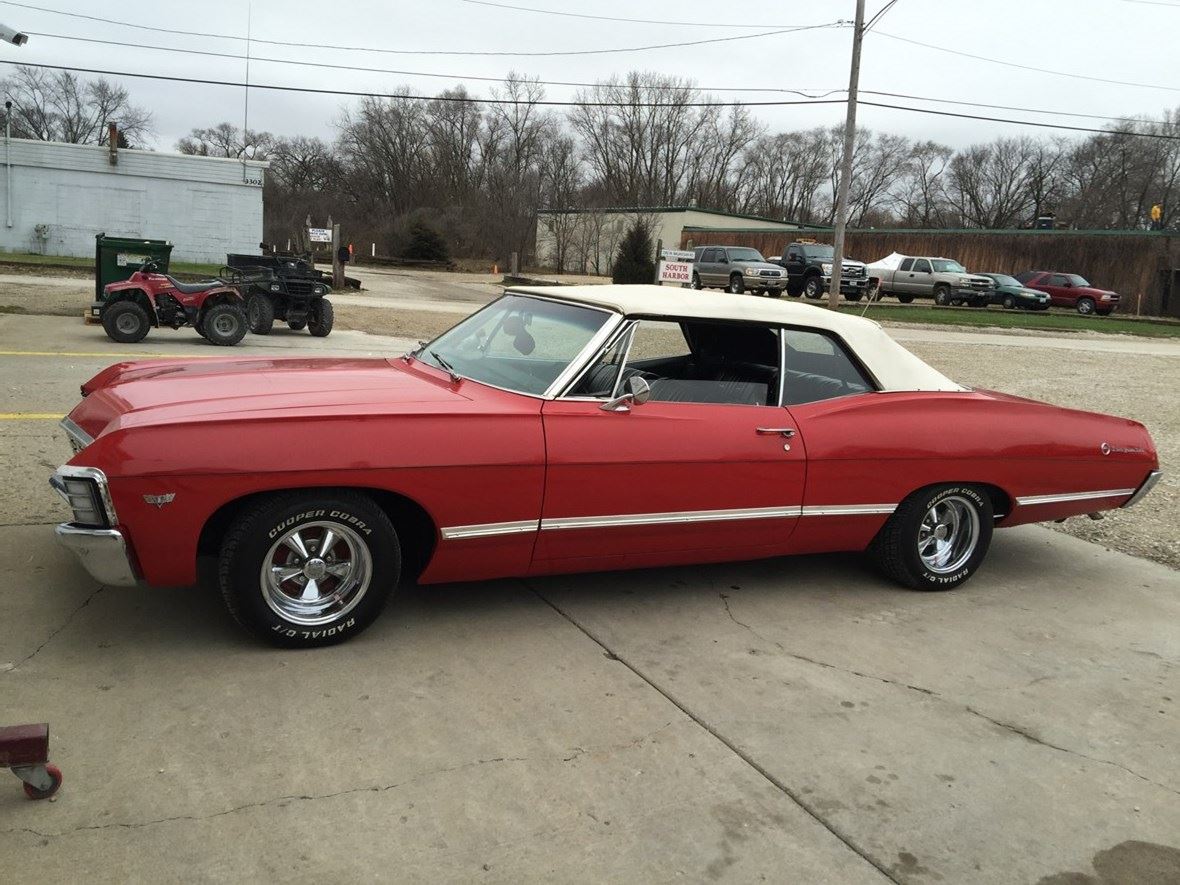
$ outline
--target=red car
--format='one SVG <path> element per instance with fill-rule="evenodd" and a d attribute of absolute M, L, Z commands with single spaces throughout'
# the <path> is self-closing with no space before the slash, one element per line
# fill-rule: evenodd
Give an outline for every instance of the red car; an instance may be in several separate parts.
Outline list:
<path fill-rule="evenodd" d="M 1076 274 L 1036 271 L 1027 271 L 1016 275 L 1016 279 L 1027 288 L 1049 293 L 1051 306 L 1064 307 L 1076 309 L 1079 314 L 1106 316 L 1115 310 L 1121 297 L 1115 292 L 1094 287 L 1084 278 Z"/>
<path fill-rule="evenodd" d="M 103 585 L 192 585 L 200 556 L 216 557 L 222 594 L 239 623 L 279 646 L 320 645 L 352 637 L 372 622 L 401 577 L 432 583 L 841 551 L 867 551 L 885 574 L 912 589 L 941 590 L 958 586 L 978 570 L 996 527 L 1051 520 L 1134 504 L 1159 480 L 1157 451 L 1141 423 L 959 386 L 902 348 L 874 322 L 807 305 L 650 286 L 515 288 L 412 354 L 390 359 L 297 359 L 157 360 L 113 365 L 82 385 L 83 399 L 63 422 L 77 454 L 51 480 L 74 512 L 56 533 Z"/>

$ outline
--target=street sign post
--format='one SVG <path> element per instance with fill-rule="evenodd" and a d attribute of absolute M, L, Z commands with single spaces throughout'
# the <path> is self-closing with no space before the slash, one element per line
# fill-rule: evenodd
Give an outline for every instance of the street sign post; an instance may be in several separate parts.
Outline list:
<path fill-rule="evenodd" d="M 310 243 L 332 243 L 332 238 L 333 232 L 332 228 L 309 228 L 308 230 Z"/>

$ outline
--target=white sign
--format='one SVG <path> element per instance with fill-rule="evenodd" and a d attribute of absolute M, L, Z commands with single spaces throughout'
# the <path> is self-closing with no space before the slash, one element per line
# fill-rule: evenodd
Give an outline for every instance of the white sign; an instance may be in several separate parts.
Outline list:
<path fill-rule="evenodd" d="M 692 277 L 692 263 L 681 261 L 667 261 L 661 260 L 658 269 L 658 282 L 667 282 L 685 284 L 691 283 Z"/>
<path fill-rule="evenodd" d="M 665 249 L 661 251 L 661 258 L 667 261 L 680 262 L 693 262 L 695 258 L 695 251 L 672 250 Z"/>
<path fill-rule="evenodd" d="M 149 260 L 149 256 L 143 255 L 124 253 L 117 253 L 116 258 L 116 264 L 120 267 L 133 266 L 138 267 Z"/>
<path fill-rule="evenodd" d="M 332 228 L 309 228 L 309 238 L 312 243 L 332 243 Z"/>

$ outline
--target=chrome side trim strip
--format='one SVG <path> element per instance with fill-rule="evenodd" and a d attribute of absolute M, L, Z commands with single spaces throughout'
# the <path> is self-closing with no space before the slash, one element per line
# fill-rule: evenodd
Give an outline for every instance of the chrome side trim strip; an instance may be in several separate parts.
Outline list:
<path fill-rule="evenodd" d="M 801 507 L 770 507 L 739 509 L 672 512 L 543 519 L 541 523 L 541 531 L 556 530 L 682 523 L 780 518 L 795 518 L 800 515 Z"/>
<path fill-rule="evenodd" d="M 1128 489 L 1119 489 L 1055 494 L 1034 496 L 1016 497 L 1016 505 L 1022 506 L 1102 499 L 1129 496 L 1135 493 L 1136 489 L 1130 488 Z"/>
<path fill-rule="evenodd" d="M 806 506 L 802 508 L 802 516 L 849 516 L 872 515 L 890 515 L 897 509 L 897 504 L 863 504 L 861 505 L 822 505 Z"/>
<path fill-rule="evenodd" d="M 537 532 L 539 524 L 539 519 L 511 522 L 507 522 L 448 527 L 441 529 L 441 537 L 445 540 L 465 539 L 525 533 Z"/>
<path fill-rule="evenodd" d="M 69 418 L 65 417 L 58 423 L 74 446 L 75 450 L 75 454 L 88 446 L 93 442 L 93 438 L 78 425 Z"/>
<path fill-rule="evenodd" d="M 1130 499 L 1121 505 L 1122 508 L 1127 508 L 1132 506 L 1142 499 L 1145 495 L 1149 493 L 1161 479 L 1163 474 L 1163 470 L 1155 470 L 1150 472 L 1139 488 Z"/>

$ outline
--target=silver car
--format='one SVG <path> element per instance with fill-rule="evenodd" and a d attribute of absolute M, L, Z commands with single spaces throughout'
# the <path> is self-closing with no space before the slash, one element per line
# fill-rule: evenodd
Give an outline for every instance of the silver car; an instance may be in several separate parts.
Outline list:
<path fill-rule="evenodd" d="M 787 274 L 783 267 L 767 262 L 757 249 L 741 246 L 701 246 L 696 248 L 692 284 L 694 289 L 713 288 L 722 288 L 733 294 L 741 294 L 747 291 L 758 294 L 768 294 L 773 297 L 780 297 L 787 286 Z"/>

